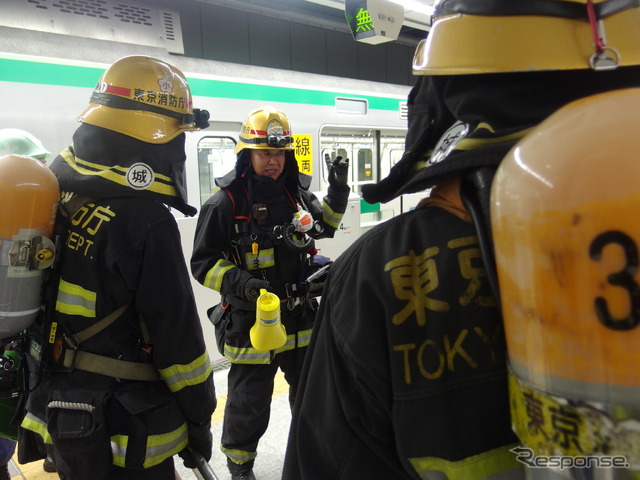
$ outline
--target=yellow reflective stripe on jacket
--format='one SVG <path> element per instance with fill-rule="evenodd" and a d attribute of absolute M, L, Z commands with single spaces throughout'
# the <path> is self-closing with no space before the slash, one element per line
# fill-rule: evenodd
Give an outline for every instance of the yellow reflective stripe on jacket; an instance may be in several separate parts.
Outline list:
<path fill-rule="evenodd" d="M 420 458 L 409 458 L 409 461 L 421 478 L 428 479 L 430 472 L 442 472 L 447 476 L 448 480 L 470 480 L 497 479 L 501 477 L 501 473 L 516 469 L 521 469 L 525 466 L 517 460 L 515 454 L 509 450 L 518 446 L 518 444 L 514 444 L 508 446 L 502 447 L 469 457 L 459 461 L 449 461 L 439 458 L 428 457 Z"/>
<path fill-rule="evenodd" d="M 257 452 L 250 452 L 242 450 L 225 448 L 222 444 L 220 448 L 222 452 L 236 464 L 243 464 L 256 459 Z"/>
<path fill-rule="evenodd" d="M 129 167 L 115 166 L 106 166 L 84 160 L 77 157 L 67 148 L 60 154 L 69 166 L 82 175 L 92 175 L 101 177 L 107 180 L 126 187 L 130 187 L 126 177 L 129 171 Z M 150 186 L 145 190 L 169 196 L 177 197 L 177 191 L 175 187 L 173 179 L 171 177 L 154 172 L 154 180 Z"/>
<path fill-rule="evenodd" d="M 185 423 L 172 432 L 154 435 L 150 435 L 147 439 L 146 459 L 143 464 L 143 468 L 148 468 L 159 464 L 168 458 L 176 454 L 188 446 L 188 433 L 187 424 Z"/>
<path fill-rule="evenodd" d="M 161 376 L 162 376 L 171 392 L 176 392 L 187 386 L 196 385 L 205 382 L 211 373 L 212 369 L 211 363 L 207 352 L 205 351 L 201 356 L 188 364 L 178 364 L 159 370 Z"/>
<path fill-rule="evenodd" d="M 53 443 L 52 439 L 47 429 L 47 426 L 45 422 L 37 417 L 31 412 L 27 412 L 21 423 L 21 427 L 25 429 L 33 432 L 37 434 L 42 438 L 44 443 L 47 444 L 52 445 Z"/>
<path fill-rule="evenodd" d="M 188 430 L 185 422 L 179 427 L 171 432 L 153 435 L 148 435 L 145 452 L 145 459 L 143 463 L 143 468 L 149 468 L 159 464 L 168 458 L 183 450 L 188 444 Z M 113 458 L 113 464 L 126 469 L 126 458 L 129 436 L 118 434 L 111 436 L 111 447 Z"/>
<path fill-rule="evenodd" d="M 245 259 L 247 267 L 247 270 L 253 270 L 276 266 L 275 265 L 275 253 L 273 248 L 269 248 L 264 250 L 260 250 L 256 255 L 251 252 L 245 252 Z"/>
<path fill-rule="evenodd" d="M 327 202 L 323 201 L 322 206 L 322 218 L 323 222 L 337 230 L 343 217 L 345 213 L 338 213 L 333 211 L 333 210 Z"/>
<path fill-rule="evenodd" d="M 258 350 L 252 347 L 237 347 L 229 345 L 225 343 L 224 348 L 224 355 L 231 363 L 246 364 L 269 364 L 271 361 L 271 352 Z M 287 335 L 287 339 L 284 345 L 273 352 L 276 354 L 297 348 L 307 347 L 310 341 L 312 330 L 308 329 L 298 332 L 296 340 L 296 334 L 291 334 Z"/>
<path fill-rule="evenodd" d="M 229 270 L 233 268 L 237 268 L 234 264 L 227 260 L 221 259 L 216 262 L 216 263 L 207 273 L 204 280 L 203 285 L 216 291 L 220 291 L 224 274 Z"/>
<path fill-rule="evenodd" d="M 78 315 L 92 318 L 96 318 L 96 302 L 97 294 L 82 287 L 65 281 L 60 279 L 56 305 L 56 311 L 65 314 L 74 315 Z"/>
<path fill-rule="evenodd" d="M 125 462 L 128 444 L 128 436 L 124 435 L 114 435 L 110 438 L 113 460 L 113 464 L 120 467 L 125 467 Z"/>

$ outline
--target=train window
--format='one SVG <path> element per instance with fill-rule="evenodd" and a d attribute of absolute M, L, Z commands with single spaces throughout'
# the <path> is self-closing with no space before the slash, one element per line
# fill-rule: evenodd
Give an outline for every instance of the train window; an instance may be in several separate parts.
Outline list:
<path fill-rule="evenodd" d="M 212 196 L 214 192 L 215 184 L 214 179 L 223 175 L 232 170 L 235 166 L 237 157 L 234 152 L 236 141 L 230 137 L 224 137 L 208 136 L 202 138 L 198 144 L 198 166 L 200 189 L 200 203 L 201 205 Z"/>
<path fill-rule="evenodd" d="M 372 150 L 367 148 L 357 150 L 357 178 L 358 182 L 364 182 L 372 180 L 373 168 L 373 155 Z"/>
<path fill-rule="evenodd" d="M 336 112 L 340 113 L 366 115 L 368 108 L 368 103 L 366 99 L 345 98 L 337 97 L 336 96 L 335 101 Z"/>
<path fill-rule="evenodd" d="M 388 175 L 391 167 L 397 163 L 404 152 L 404 143 L 406 131 L 401 129 L 383 129 L 333 126 L 325 126 L 320 131 L 321 158 L 334 158 L 339 155 L 350 159 L 349 183 L 352 191 L 361 196 L 362 186 L 371 183 L 376 183 Z M 370 205 L 361 200 L 361 228 L 365 230 L 400 213 L 400 206 L 393 203 Z M 322 168 L 322 182 L 326 189 L 327 173 L 326 168 L 323 161 Z"/>
<path fill-rule="evenodd" d="M 350 184 L 353 192 L 360 194 L 362 185 L 369 183 L 375 183 L 388 175 L 390 169 L 402 155 L 404 148 L 404 138 L 405 132 L 388 129 L 384 130 L 334 127 L 324 127 L 321 131 L 321 158 L 334 158 L 338 155 L 349 158 L 351 162 L 350 175 Z M 326 184 L 326 169 L 323 168 L 323 180 Z"/>

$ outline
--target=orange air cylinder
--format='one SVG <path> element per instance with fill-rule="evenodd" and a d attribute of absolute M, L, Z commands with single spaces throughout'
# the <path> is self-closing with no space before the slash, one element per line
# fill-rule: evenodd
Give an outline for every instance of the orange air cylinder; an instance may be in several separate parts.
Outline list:
<path fill-rule="evenodd" d="M 36 317 L 41 305 L 41 292 L 44 270 L 53 263 L 54 247 L 51 240 L 59 194 L 58 182 L 51 170 L 38 159 L 18 155 L 0 156 L 0 340 L 16 335 L 32 324 Z"/>
<path fill-rule="evenodd" d="M 640 241 L 640 133 L 640 89 L 627 89 L 593 96 L 571 103 L 550 116 L 515 146 L 498 168 L 492 188 L 491 215 L 499 283 L 511 372 L 512 411 L 516 430 L 525 444 L 542 446 L 542 453 L 578 455 L 622 452 L 632 464 L 640 460 L 640 449 L 623 445 L 624 441 L 638 445 L 639 434 L 630 430 L 634 442 L 619 439 L 624 426 L 619 422 L 640 405 L 640 278 L 639 263 Z M 609 416 L 613 411 L 624 412 L 621 417 Z"/>

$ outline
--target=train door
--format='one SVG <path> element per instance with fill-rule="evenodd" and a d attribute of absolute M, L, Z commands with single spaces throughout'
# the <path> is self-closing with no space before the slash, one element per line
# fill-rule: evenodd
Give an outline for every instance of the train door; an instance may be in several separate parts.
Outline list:
<path fill-rule="evenodd" d="M 387 175 L 391 166 L 400 159 L 404 150 L 404 139 L 407 131 L 400 129 L 384 129 L 326 126 L 321 129 L 320 137 L 321 149 L 321 158 L 334 158 L 339 155 L 350 159 L 350 176 L 349 181 L 352 192 L 361 197 L 362 186 L 367 184 L 376 183 Z M 370 204 L 360 199 L 360 228 L 362 233 L 402 212 L 402 199 L 397 199 L 384 204 Z M 322 164 L 322 176 L 325 183 L 327 177 L 326 166 Z"/>
<path fill-rule="evenodd" d="M 236 160 L 235 149 L 237 133 L 240 129 L 240 124 L 234 125 L 224 128 L 214 125 L 211 130 L 192 132 L 186 136 L 186 150 L 187 154 L 186 177 L 189 204 L 200 210 L 203 203 L 212 196 L 215 185 L 214 179 L 227 173 L 235 166 Z M 192 284 L 209 354 L 212 361 L 220 360 L 224 358 L 219 353 L 215 344 L 215 335 L 213 327 L 208 319 L 207 310 L 220 301 L 219 293 L 205 287 L 191 277 Z M 189 218 L 177 218 L 182 241 L 183 252 L 188 265 L 192 253 L 198 216 Z"/>
<path fill-rule="evenodd" d="M 381 161 L 381 173 L 380 178 L 382 179 L 388 176 L 392 167 L 401 159 L 404 152 L 404 137 L 401 144 L 397 139 L 388 138 L 382 142 Z M 415 209 L 420 200 L 428 195 L 429 190 L 419 192 L 405 194 L 389 202 L 393 209 L 402 213 Z"/>

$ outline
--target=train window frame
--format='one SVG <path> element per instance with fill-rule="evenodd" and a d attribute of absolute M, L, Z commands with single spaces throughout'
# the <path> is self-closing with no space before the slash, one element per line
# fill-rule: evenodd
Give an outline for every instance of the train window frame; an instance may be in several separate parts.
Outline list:
<path fill-rule="evenodd" d="M 321 160 L 327 156 L 332 159 L 339 155 L 350 157 L 349 184 L 352 193 L 360 197 L 360 229 L 362 233 L 402 212 L 402 199 L 396 200 L 383 204 L 370 204 L 362 199 L 362 185 L 376 183 L 388 175 L 391 169 L 403 155 L 407 129 L 369 126 L 358 126 L 332 125 L 327 124 L 320 127 L 319 134 L 319 150 Z M 371 154 L 369 158 L 371 171 L 371 177 L 367 179 L 359 178 L 363 168 L 367 167 L 363 160 L 364 151 Z M 325 190 L 328 186 L 327 178 L 328 170 L 324 160 L 321 164 L 322 185 Z"/>
<path fill-rule="evenodd" d="M 376 183 L 382 179 L 381 172 L 385 172 L 385 177 L 392 165 L 382 165 L 383 160 L 382 156 L 385 151 L 383 144 L 390 143 L 401 146 L 404 151 L 404 140 L 406 136 L 407 130 L 402 128 L 396 128 L 368 126 L 357 126 L 326 124 L 321 126 L 318 133 L 320 158 L 325 159 L 327 154 L 331 160 L 340 155 L 350 158 L 349 181 L 351 191 L 361 196 L 361 185 Z M 358 152 L 371 150 L 371 179 L 358 180 L 357 176 Z M 322 185 L 328 186 L 328 173 L 326 164 L 324 160 L 320 162 Z"/>
<path fill-rule="evenodd" d="M 227 134 L 217 134 L 215 135 L 205 135 L 198 139 L 197 146 L 198 176 L 199 194 L 199 202 L 201 207 L 216 191 L 215 178 L 223 176 L 234 168 L 237 160 L 237 156 L 234 152 L 237 144 L 237 139 Z M 208 153 L 205 159 L 201 152 L 208 147 L 203 147 L 203 142 L 206 146 L 211 145 L 210 150 L 217 150 L 218 154 L 217 157 L 220 168 L 215 169 L 211 166 L 215 163 L 216 158 L 212 158 L 213 152 Z M 217 144 L 220 146 L 224 144 L 228 146 L 227 148 L 212 148 Z"/>

